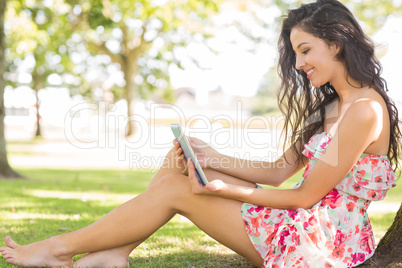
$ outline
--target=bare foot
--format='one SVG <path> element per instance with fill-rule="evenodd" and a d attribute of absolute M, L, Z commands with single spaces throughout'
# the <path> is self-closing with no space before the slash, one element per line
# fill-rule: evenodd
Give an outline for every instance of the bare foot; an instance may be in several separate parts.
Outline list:
<path fill-rule="evenodd" d="M 52 238 L 42 241 L 26 245 L 19 245 L 12 240 L 8 235 L 5 239 L 6 247 L 0 247 L 0 251 L 7 263 L 14 264 L 25 267 L 71 267 L 72 263 L 72 256 L 68 256 L 61 254 L 61 251 L 57 252 L 58 247 L 57 238 Z"/>
<path fill-rule="evenodd" d="M 129 262 L 128 255 L 125 251 L 120 248 L 117 248 L 98 252 L 90 253 L 81 258 L 72 264 L 74 268 L 86 268 L 90 267 L 105 268 L 113 268 L 117 267 L 121 268 L 129 267 Z"/>

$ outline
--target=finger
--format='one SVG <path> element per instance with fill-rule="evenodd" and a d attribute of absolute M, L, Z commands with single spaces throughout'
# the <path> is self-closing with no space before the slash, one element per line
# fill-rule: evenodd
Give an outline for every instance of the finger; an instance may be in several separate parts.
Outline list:
<path fill-rule="evenodd" d="M 195 167 L 193 162 L 191 158 L 189 158 L 187 162 L 188 162 L 188 176 L 191 178 L 196 177 L 195 172 Z"/>
<path fill-rule="evenodd" d="M 179 146 L 180 148 L 180 145 L 178 141 L 176 140 L 178 139 L 174 139 L 173 142 L 174 147 L 178 148 Z"/>
<path fill-rule="evenodd" d="M 182 149 L 180 146 L 176 151 L 176 155 L 178 156 L 182 155 L 183 150 Z"/>
<path fill-rule="evenodd" d="M 206 186 L 206 188 L 210 191 L 214 192 L 215 191 L 221 190 L 224 186 L 224 182 L 220 180 L 215 180 L 211 182 L 209 182 Z"/>
<path fill-rule="evenodd" d="M 196 141 L 201 140 L 197 138 L 192 136 L 188 136 L 189 139 L 193 141 Z"/>
<path fill-rule="evenodd" d="M 194 142 L 194 138 L 189 136 L 186 136 L 188 140 L 190 145 L 193 146 Z"/>
<path fill-rule="evenodd" d="M 187 166 L 188 170 L 188 177 L 192 180 L 192 184 L 195 184 L 196 186 L 196 188 L 204 187 L 203 186 L 199 181 L 196 175 L 196 171 L 194 163 L 192 159 L 190 157 L 190 163 L 189 161 Z"/>
<path fill-rule="evenodd" d="M 190 137 L 190 141 L 189 141 L 191 146 L 194 148 L 200 148 L 199 145 L 200 144 L 199 139 L 198 139 L 194 137 Z"/>
<path fill-rule="evenodd" d="M 181 156 L 177 157 L 177 162 L 180 167 L 182 167 L 182 171 L 181 172 L 182 174 L 186 174 L 188 168 L 187 161 L 183 158 L 185 157 L 179 157 Z"/>
<path fill-rule="evenodd" d="M 181 167 L 182 166 L 184 167 L 184 171 L 183 169 L 182 173 L 186 172 L 187 166 L 187 160 L 186 162 L 183 154 L 181 155 L 176 155 L 175 159 L 177 164 Z"/>
<path fill-rule="evenodd" d="M 189 137 L 189 141 L 191 146 L 194 148 L 200 149 L 205 148 L 206 148 L 207 145 L 208 144 L 203 141 L 197 138 L 193 137 Z"/>
<path fill-rule="evenodd" d="M 176 157 L 177 161 L 182 162 L 184 161 L 185 157 L 185 156 L 182 151 L 183 150 L 177 150 L 176 153 Z"/>
<path fill-rule="evenodd" d="M 201 192 L 200 185 L 196 176 L 196 173 L 194 164 L 192 160 L 193 159 L 189 159 L 187 164 L 188 176 L 189 180 L 192 190 L 193 193 L 198 194 Z"/>

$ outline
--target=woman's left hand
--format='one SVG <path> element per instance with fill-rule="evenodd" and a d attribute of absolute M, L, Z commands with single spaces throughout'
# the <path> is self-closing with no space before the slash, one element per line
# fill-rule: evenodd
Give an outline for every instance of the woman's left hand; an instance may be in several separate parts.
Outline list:
<path fill-rule="evenodd" d="M 195 167 L 191 159 L 189 159 L 188 162 L 188 175 L 192 190 L 193 193 L 199 195 L 213 195 L 217 196 L 226 186 L 226 185 L 223 181 L 219 180 L 215 180 L 210 182 L 206 185 L 205 186 L 200 183 L 197 178 L 196 175 Z"/>

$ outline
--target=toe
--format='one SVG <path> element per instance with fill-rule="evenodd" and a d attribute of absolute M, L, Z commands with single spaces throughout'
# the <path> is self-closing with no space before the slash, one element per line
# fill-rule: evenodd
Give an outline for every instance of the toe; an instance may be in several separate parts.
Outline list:
<path fill-rule="evenodd" d="M 10 248 L 6 247 L 2 247 L 1 249 L 0 247 L 0 251 L 3 256 L 6 254 L 9 254 L 11 250 Z"/>
<path fill-rule="evenodd" d="M 9 264 L 17 264 L 18 266 L 18 263 L 15 259 L 11 257 L 11 258 L 6 259 L 6 262 Z"/>
<path fill-rule="evenodd" d="M 5 242 L 7 246 L 13 249 L 14 249 L 19 245 L 13 241 L 10 236 L 8 236 L 5 238 Z"/>
<path fill-rule="evenodd" d="M 14 252 L 11 250 L 7 250 L 2 253 L 2 254 L 5 259 L 8 258 L 13 257 L 15 256 L 15 252 Z"/>

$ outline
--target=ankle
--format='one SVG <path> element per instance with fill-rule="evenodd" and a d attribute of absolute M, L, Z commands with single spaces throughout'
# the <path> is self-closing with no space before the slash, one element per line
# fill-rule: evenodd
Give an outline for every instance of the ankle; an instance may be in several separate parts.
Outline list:
<path fill-rule="evenodd" d="M 62 236 L 56 236 L 49 239 L 50 245 L 51 243 L 50 253 L 54 256 L 61 259 L 67 258 L 71 258 L 74 255 L 72 249 L 64 240 Z"/>

